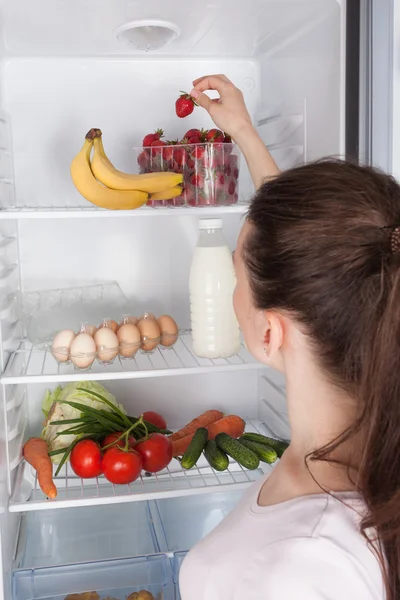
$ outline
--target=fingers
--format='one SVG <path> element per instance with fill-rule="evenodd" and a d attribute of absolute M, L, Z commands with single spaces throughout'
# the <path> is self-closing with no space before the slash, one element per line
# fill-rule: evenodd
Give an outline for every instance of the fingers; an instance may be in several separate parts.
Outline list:
<path fill-rule="evenodd" d="M 206 76 L 196 79 L 193 83 L 194 88 L 201 92 L 208 90 L 215 90 L 221 93 L 228 85 L 233 83 L 224 75 L 220 74 L 221 75 L 212 75 Z"/>
<path fill-rule="evenodd" d="M 213 101 L 205 94 L 195 89 L 193 89 L 190 94 L 194 99 L 197 103 L 198 105 L 202 107 L 209 112 L 213 103 Z"/>

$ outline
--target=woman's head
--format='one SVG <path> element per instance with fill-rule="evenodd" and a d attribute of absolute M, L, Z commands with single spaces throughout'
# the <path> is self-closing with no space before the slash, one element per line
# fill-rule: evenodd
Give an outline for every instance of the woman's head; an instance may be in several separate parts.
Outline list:
<path fill-rule="evenodd" d="M 340 161 L 326 160 L 294 169 L 263 185 L 254 196 L 239 242 L 236 263 L 238 285 L 235 294 L 235 308 L 249 348 L 259 358 L 270 359 L 272 366 L 282 367 L 280 348 L 285 349 L 285 319 L 294 324 L 304 335 L 315 362 L 329 379 L 360 403 L 360 419 L 342 436 L 347 438 L 362 429 L 365 442 L 359 473 L 359 484 L 371 513 L 364 526 L 376 526 L 385 547 L 391 571 L 391 586 L 400 594 L 398 575 L 400 563 L 400 252 L 396 244 L 400 235 L 400 187 L 393 178 L 371 168 Z M 332 447 L 317 455 L 320 459 L 328 455 Z"/>

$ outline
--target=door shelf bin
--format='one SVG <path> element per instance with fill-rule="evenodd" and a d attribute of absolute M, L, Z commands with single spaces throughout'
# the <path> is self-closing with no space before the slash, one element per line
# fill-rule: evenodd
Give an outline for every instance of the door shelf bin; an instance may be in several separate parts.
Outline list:
<path fill-rule="evenodd" d="M 108 505 L 65 509 L 58 511 L 35 511 L 27 512 L 23 515 L 15 564 L 16 569 L 47 567 L 80 562 L 107 560 L 121 557 L 150 555 L 161 552 L 154 530 L 160 531 L 160 524 L 155 521 L 157 515 L 150 515 L 149 502 L 124 503 L 117 508 Z"/>
<path fill-rule="evenodd" d="M 118 600 L 125 600 L 130 594 L 144 589 L 150 592 L 156 600 L 169 600 L 168 587 L 169 581 L 167 559 L 166 555 L 154 555 L 146 557 L 130 558 L 34 569 L 14 571 L 13 578 L 13 600 L 40 600 L 44 599 L 63 600 L 68 594 L 96 591 L 102 600 L 108 597 Z"/>
<path fill-rule="evenodd" d="M 200 495 L 191 497 L 171 498 L 150 502 L 150 510 L 161 552 L 174 552 L 190 549 L 212 531 L 235 506 L 243 495 L 243 491 L 226 491 L 217 493 Z"/>

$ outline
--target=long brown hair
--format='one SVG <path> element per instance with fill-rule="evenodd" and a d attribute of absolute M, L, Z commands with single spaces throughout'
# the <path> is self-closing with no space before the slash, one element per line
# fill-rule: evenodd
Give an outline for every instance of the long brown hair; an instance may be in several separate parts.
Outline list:
<path fill-rule="evenodd" d="M 362 460 L 358 467 L 357 484 L 365 499 L 368 512 L 362 523 L 362 531 L 367 538 L 369 528 L 375 528 L 379 548 L 383 549 L 380 559 L 385 580 L 388 600 L 400 600 L 400 252 L 392 237 L 400 234 L 400 187 L 392 177 L 372 168 L 337 160 L 324 160 L 293 169 L 266 183 L 256 192 L 247 217 L 252 226 L 245 241 L 244 258 L 255 304 L 258 308 L 288 311 L 304 326 L 321 366 L 336 384 L 341 386 L 360 402 L 360 418 L 336 440 L 311 455 L 316 460 L 328 459 L 333 450 L 360 430 L 363 434 Z"/>

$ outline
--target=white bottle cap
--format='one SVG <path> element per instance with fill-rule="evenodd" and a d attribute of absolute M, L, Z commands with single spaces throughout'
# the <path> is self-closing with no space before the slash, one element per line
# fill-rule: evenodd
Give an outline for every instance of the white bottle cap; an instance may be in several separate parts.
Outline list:
<path fill-rule="evenodd" d="M 206 229 L 222 229 L 223 225 L 223 223 L 222 219 L 200 219 L 199 222 L 199 229 L 203 230 Z"/>

